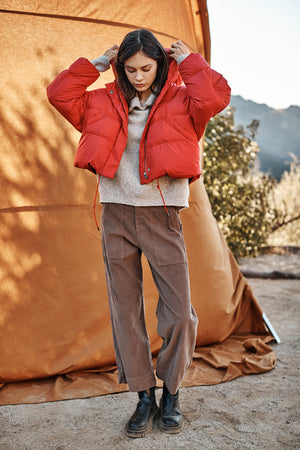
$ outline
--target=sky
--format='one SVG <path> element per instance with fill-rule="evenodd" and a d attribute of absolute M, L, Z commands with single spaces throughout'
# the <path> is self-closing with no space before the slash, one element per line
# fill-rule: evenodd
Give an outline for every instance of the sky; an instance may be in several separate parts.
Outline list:
<path fill-rule="evenodd" d="M 211 66 L 225 77 L 231 86 L 233 95 L 239 95 L 259 103 L 264 103 L 276 109 L 282 109 L 294 105 L 300 105 L 300 0 L 207 0 L 211 39 Z"/>

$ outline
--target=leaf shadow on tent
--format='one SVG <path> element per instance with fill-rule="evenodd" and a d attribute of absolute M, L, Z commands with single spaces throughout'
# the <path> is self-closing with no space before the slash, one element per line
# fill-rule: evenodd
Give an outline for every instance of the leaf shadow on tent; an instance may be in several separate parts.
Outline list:
<path fill-rule="evenodd" d="M 0 97 L 0 128 L 2 148 L 2 160 L 0 164 L 1 194 L 0 220 L 1 246 L 0 252 L 1 268 L 0 288 L 1 306 L 0 317 L 3 366 L 0 375 L 5 381 L 42 377 L 71 370 L 76 362 L 76 369 L 87 366 L 96 367 L 99 361 L 109 364 L 113 363 L 110 323 L 105 319 L 108 313 L 106 304 L 99 309 L 99 299 L 95 298 L 99 291 L 106 292 L 104 280 L 100 279 L 101 263 L 99 235 L 94 225 L 91 206 L 96 186 L 94 175 L 81 174 L 72 166 L 78 135 L 48 103 L 46 95 L 46 87 L 51 80 L 45 79 L 42 71 L 36 74 L 34 70 L 29 86 L 13 80 Z M 42 65 L 53 49 L 37 50 L 37 57 Z M 98 329 L 101 325 L 105 337 L 100 350 L 99 341 L 100 335 L 90 328 Z M 72 306 L 66 307 L 66 299 L 74 299 Z M 53 342 L 61 342 L 61 346 L 53 346 Z M 77 232 L 86 227 L 85 234 Z M 91 295 L 86 296 L 87 286 Z M 68 356 L 64 353 L 67 344 Z"/>

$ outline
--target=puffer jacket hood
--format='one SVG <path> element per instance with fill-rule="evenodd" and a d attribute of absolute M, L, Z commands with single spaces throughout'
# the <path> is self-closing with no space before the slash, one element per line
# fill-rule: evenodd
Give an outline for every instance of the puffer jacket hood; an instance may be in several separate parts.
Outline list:
<path fill-rule="evenodd" d="M 165 49 L 165 50 L 169 57 L 168 59 L 169 63 L 169 67 L 167 79 L 172 83 L 173 83 L 179 86 L 182 85 L 183 81 L 179 71 L 179 67 L 177 63 L 177 61 L 173 60 L 175 59 L 170 57 L 170 53 L 171 53 L 170 49 Z"/>

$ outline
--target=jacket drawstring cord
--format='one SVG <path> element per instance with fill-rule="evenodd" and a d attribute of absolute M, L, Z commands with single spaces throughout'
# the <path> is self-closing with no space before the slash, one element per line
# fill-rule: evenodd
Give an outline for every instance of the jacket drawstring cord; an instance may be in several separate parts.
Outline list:
<path fill-rule="evenodd" d="M 98 231 L 100 231 L 100 228 L 97 221 L 96 212 L 95 210 L 96 206 L 97 195 L 98 193 L 100 181 L 100 176 L 98 173 L 98 179 L 97 186 L 95 194 L 93 208 L 94 218 Z"/>
<path fill-rule="evenodd" d="M 164 206 L 166 212 L 169 217 L 170 215 L 166 205 L 162 192 L 159 184 L 159 179 L 157 179 L 157 189 L 159 190 Z"/>

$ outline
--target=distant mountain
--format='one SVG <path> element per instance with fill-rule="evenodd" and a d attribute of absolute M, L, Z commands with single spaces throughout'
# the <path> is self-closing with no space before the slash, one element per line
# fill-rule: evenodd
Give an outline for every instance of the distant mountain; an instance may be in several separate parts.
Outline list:
<path fill-rule="evenodd" d="M 284 171 L 289 169 L 289 165 L 285 163 L 291 161 L 290 153 L 294 153 L 300 160 L 300 107 L 296 106 L 291 106 L 286 109 L 277 110 L 270 107 L 265 104 L 259 104 L 250 100 L 246 100 L 242 97 L 238 95 L 231 97 L 230 105 L 235 108 L 235 124 L 245 126 L 250 124 L 253 119 L 258 119 L 260 123 L 255 139 L 258 143 L 260 148 L 258 155 L 260 166 L 260 170 L 265 173 L 269 173 L 279 179 Z"/>

